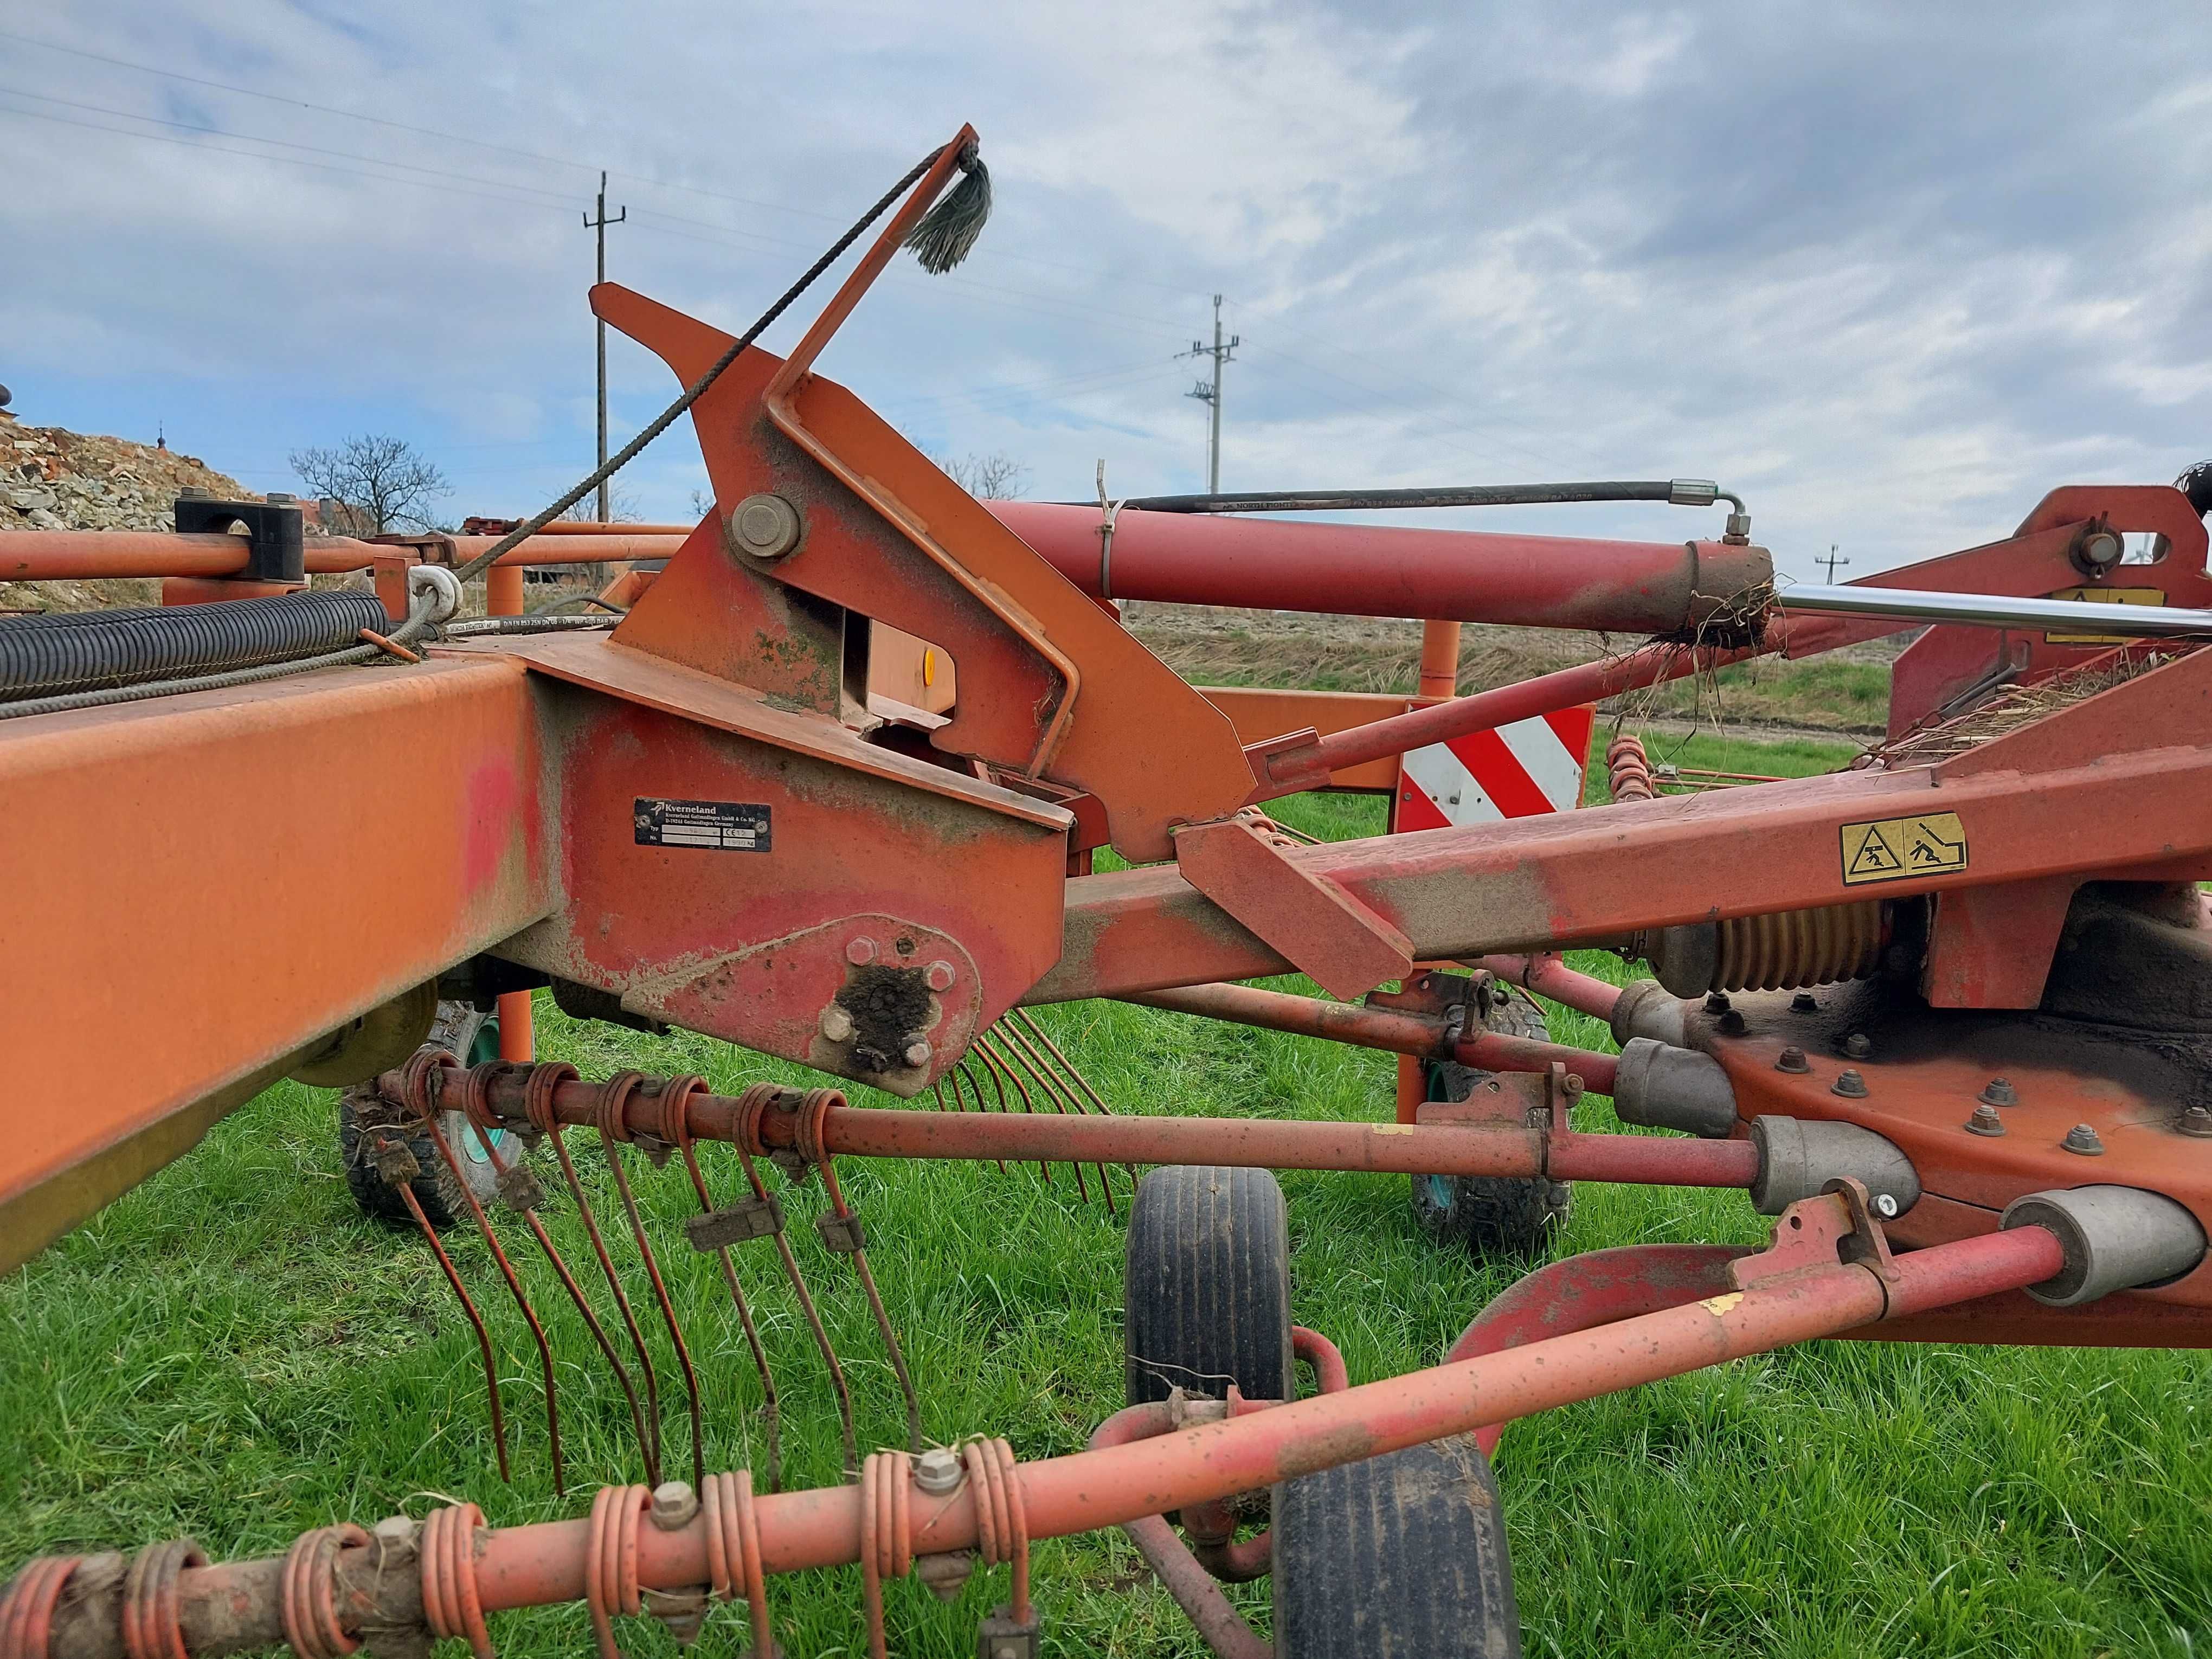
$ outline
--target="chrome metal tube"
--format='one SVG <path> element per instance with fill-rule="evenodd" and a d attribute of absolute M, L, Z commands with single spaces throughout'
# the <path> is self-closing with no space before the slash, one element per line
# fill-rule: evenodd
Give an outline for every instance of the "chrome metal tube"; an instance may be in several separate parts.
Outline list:
<path fill-rule="evenodd" d="M 1960 623 L 2100 633 L 2129 637 L 2200 636 L 2212 635 L 2212 611 L 2147 605 L 1869 587 L 1807 584 L 1790 586 L 1778 592 L 1778 605 L 1785 611 L 1908 618 L 1939 623 Z"/>

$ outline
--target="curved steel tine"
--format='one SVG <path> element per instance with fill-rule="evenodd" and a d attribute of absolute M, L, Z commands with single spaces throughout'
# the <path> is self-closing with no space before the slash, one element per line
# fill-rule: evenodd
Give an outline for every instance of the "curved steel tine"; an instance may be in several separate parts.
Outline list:
<path fill-rule="evenodd" d="M 566 1183 L 575 1202 L 595 1255 L 623 1322 L 640 1365 L 646 1393 L 643 1422 L 650 1438 L 644 1455 L 653 1484 L 659 1484 L 662 1446 L 660 1413 L 656 1373 L 641 1328 L 605 1243 L 591 1205 L 562 1138 L 562 1126 L 556 1121 L 548 1132 Z"/>
<path fill-rule="evenodd" d="M 559 1427 L 555 1369 L 549 1343 L 542 1324 L 513 1266 L 501 1245 L 486 1212 L 469 1186 L 466 1176 L 437 1121 L 436 1111 L 422 1113 L 421 1120 L 430 1139 L 454 1177 L 454 1184 L 465 1200 L 480 1231 L 530 1328 L 540 1355 L 556 1495 L 564 1492 L 564 1463 Z"/>
<path fill-rule="evenodd" d="M 617 1378 L 628 1403 L 641 1456 L 651 1486 L 660 1485 L 657 1447 L 648 1436 L 644 1413 L 634 1382 L 578 1283 L 543 1224 L 534 1206 L 525 1206 L 519 1212 L 556 1273 Z M 495 1172 L 503 1177 L 518 1165 L 503 1163 L 497 1146 L 472 1124 L 471 1128 Z M 580 1209 L 589 1210 L 572 1179 L 570 1185 L 578 1198 Z M 565 1170 L 568 1160 L 564 1151 L 560 1157 Z M 533 1177 L 528 1184 L 537 1186 Z"/>
<path fill-rule="evenodd" d="M 714 1248 L 740 1327 L 754 1360 L 763 1392 L 763 1420 L 769 1490 L 781 1491 L 780 1428 L 780 1402 L 765 1349 L 726 1245 Z M 711 1213 L 714 1208 L 687 1132 L 679 1133 L 677 1144 L 702 1212 Z"/>
<path fill-rule="evenodd" d="M 601 1126 L 599 1131 L 603 1146 L 635 1242 L 647 1270 L 664 1323 L 671 1337 L 685 1385 L 691 1433 L 695 1491 L 703 1489 L 705 1479 L 701 1405 L 696 1370 L 624 1170 L 615 1139 Z"/>
<path fill-rule="evenodd" d="M 1077 1115 L 1084 1115 L 1084 1105 L 1062 1080 L 1054 1076 L 1048 1064 L 1043 1061 L 1018 1029 L 1003 1024 L 997 1030 L 1007 1050 L 1027 1068 L 1063 1115 L 1066 1113 L 1066 1103 L 1073 1104 Z M 1113 1212 L 1113 1200 L 1104 1165 L 1099 1163 L 1097 1167 L 1109 1212 Z"/>
<path fill-rule="evenodd" d="M 486 1324 L 413 1191 L 411 1177 L 392 1183 L 417 1224 L 474 1328 L 484 1370 L 499 1471 L 501 1481 L 512 1484 L 503 1411 L 495 1358 Z M 379 1152 L 402 1145 L 379 1137 Z"/>
<path fill-rule="evenodd" d="M 1025 1113 L 1034 1113 L 1032 1099 L 1029 1091 L 1005 1057 L 993 1048 L 985 1034 L 978 1033 L 973 1046 L 985 1058 L 987 1072 L 994 1075 L 994 1087 L 998 1086 L 996 1079 L 999 1074 L 1012 1085 L 1023 1100 Z M 1087 1203 L 1087 1188 L 1079 1163 L 1070 1163 L 1078 1180 L 1079 1199 Z M 1040 1160 L 1039 1168 L 1048 1183 L 1050 1180 L 1048 1164 Z M 1066 1114 L 1056 1098 L 1048 1096 L 1048 1100 L 1062 1115 Z"/>
<path fill-rule="evenodd" d="M 909 1451 L 918 1455 L 923 1449 L 919 1401 L 903 1352 L 884 1306 L 868 1262 L 865 1247 L 855 1241 L 850 1255 L 902 1392 L 907 1415 Z M 850 1219 L 852 1213 L 836 1179 L 833 1161 L 826 1156 L 821 1167 L 824 1185 L 834 1213 L 842 1219 Z"/>

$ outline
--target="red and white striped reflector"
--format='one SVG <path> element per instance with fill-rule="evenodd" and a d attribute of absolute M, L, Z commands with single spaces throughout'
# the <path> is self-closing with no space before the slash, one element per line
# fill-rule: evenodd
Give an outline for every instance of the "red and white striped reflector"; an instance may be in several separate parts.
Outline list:
<path fill-rule="evenodd" d="M 1580 803 L 1595 710 L 1583 705 L 1407 752 L 1402 758 L 1392 828 L 1401 832 L 1494 821 L 1573 809 Z"/>

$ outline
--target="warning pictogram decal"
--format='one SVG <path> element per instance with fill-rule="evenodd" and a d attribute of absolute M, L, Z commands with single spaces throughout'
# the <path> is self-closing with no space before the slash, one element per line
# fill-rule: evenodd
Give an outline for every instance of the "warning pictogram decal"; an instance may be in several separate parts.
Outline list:
<path fill-rule="evenodd" d="M 1843 825 L 1840 831 L 1842 881 L 1850 885 L 1964 871 L 1967 866 L 1968 851 L 1966 836 L 1958 815 L 1948 812 L 1912 816 Z"/>

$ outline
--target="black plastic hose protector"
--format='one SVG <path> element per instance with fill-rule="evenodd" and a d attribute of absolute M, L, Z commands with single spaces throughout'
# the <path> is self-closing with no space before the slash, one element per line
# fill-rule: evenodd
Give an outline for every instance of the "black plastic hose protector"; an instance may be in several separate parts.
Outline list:
<path fill-rule="evenodd" d="M 167 608 L 147 608 L 0 617 L 0 702 L 255 666 L 356 645 L 363 628 L 386 633 L 393 624 L 374 593 L 354 591 L 312 592 Z"/>

